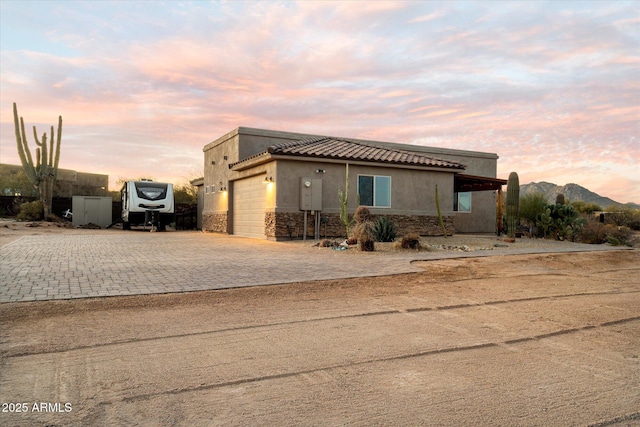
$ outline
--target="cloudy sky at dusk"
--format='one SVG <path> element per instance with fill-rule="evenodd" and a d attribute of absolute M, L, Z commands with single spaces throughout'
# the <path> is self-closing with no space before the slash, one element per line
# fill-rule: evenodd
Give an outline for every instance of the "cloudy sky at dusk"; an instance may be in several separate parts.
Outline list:
<path fill-rule="evenodd" d="M 145 176 L 181 184 L 202 174 L 204 145 L 239 126 L 368 139 L 499 153 L 498 176 L 505 178 L 515 169 L 522 183 L 546 181 L 558 184 L 576 183 L 622 203 L 640 201 L 640 1 L 461 2 L 333 2 L 85 1 L 0 1 L 0 163 L 18 164 L 11 103 L 16 102 L 33 148 L 32 125 L 42 134 L 64 117 L 60 168 L 110 175 L 112 191 L 117 179 Z"/>

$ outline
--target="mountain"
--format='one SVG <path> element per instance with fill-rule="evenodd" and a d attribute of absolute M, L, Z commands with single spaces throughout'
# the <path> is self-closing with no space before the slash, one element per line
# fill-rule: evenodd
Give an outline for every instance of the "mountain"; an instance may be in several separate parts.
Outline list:
<path fill-rule="evenodd" d="M 555 203 L 557 194 L 562 194 L 571 202 L 580 200 L 586 203 L 595 203 L 601 206 L 603 209 L 611 205 L 617 204 L 621 204 L 609 198 L 601 196 L 579 185 L 571 183 L 563 186 L 559 186 L 553 183 L 543 182 L 533 183 L 525 184 L 520 186 L 520 194 L 521 196 L 537 192 L 543 193 L 549 203 Z M 635 209 L 640 209 L 640 205 L 633 203 L 628 203 L 625 205 Z"/>

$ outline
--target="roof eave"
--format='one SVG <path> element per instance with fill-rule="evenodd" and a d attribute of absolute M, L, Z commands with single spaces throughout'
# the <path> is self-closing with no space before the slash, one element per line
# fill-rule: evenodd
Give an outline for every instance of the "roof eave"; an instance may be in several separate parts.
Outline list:
<path fill-rule="evenodd" d="M 275 154 L 264 152 L 252 158 L 238 162 L 228 166 L 232 171 L 242 171 L 276 160 L 284 160 L 341 164 L 360 165 L 406 169 L 429 171 L 436 171 L 440 172 L 447 171 L 454 173 L 462 173 L 467 168 L 461 163 L 459 167 L 451 166 L 423 165 L 417 164 L 386 162 L 358 160 L 354 160 L 325 157 L 316 157 L 299 155 L 283 154 Z"/>
<path fill-rule="evenodd" d="M 252 157 L 229 165 L 229 169 L 233 171 L 241 171 L 273 161 L 272 154 L 264 152 Z"/>

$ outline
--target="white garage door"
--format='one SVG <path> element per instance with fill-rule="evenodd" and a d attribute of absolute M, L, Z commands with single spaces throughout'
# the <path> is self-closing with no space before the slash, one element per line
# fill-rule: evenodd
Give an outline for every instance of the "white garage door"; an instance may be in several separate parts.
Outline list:
<path fill-rule="evenodd" d="M 265 185 L 263 183 L 263 176 L 257 176 L 255 177 L 234 181 L 233 198 L 233 234 L 246 237 L 265 238 L 265 225 L 266 193 Z"/>

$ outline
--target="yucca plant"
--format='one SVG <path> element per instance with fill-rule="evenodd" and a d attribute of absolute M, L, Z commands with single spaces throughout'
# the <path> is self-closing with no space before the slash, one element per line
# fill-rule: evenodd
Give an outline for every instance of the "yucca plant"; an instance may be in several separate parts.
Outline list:
<path fill-rule="evenodd" d="M 392 242 L 395 240 L 397 233 L 397 229 L 393 221 L 385 217 L 379 217 L 374 224 L 373 230 L 374 236 L 376 241 L 381 242 Z"/>

